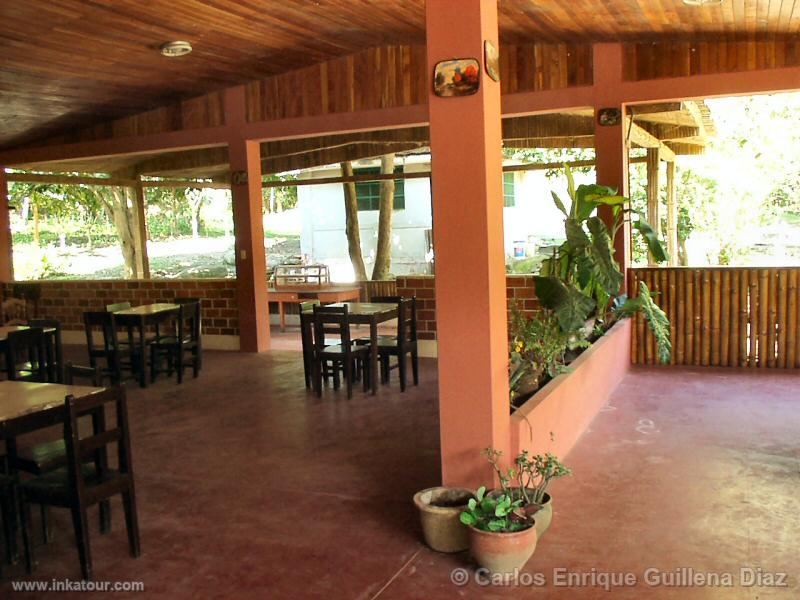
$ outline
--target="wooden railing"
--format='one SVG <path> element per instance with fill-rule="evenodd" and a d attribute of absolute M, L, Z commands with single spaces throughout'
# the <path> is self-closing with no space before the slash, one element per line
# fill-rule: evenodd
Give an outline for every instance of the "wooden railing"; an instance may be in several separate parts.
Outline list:
<path fill-rule="evenodd" d="M 800 368 L 800 338 L 798 331 L 800 300 L 798 293 L 800 268 L 643 268 L 630 270 L 630 289 L 634 295 L 643 280 L 656 295 L 656 301 L 671 320 L 672 364 L 683 365 L 765 368 Z M 656 364 L 657 356 L 654 338 L 640 314 L 635 320 L 632 337 L 632 361 L 637 364 Z"/>

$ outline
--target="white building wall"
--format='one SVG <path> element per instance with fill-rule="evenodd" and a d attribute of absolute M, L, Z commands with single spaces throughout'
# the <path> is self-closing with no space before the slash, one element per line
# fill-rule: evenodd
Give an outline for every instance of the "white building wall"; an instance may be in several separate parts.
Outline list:
<path fill-rule="evenodd" d="M 341 183 L 298 187 L 298 206 L 302 215 L 301 252 L 309 261 L 329 264 L 333 281 L 352 281 L 354 277 L 349 258 L 345 230 L 344 195 Z M 515 242 L 523 242 L 531 253 L 540 245 L 553 239 L 563 239 L 563 214 L 555 207 L 550 192 L 555 189 L 569 209 L 569 203 L 566 193 L 566 179 L 548 180 L 543 171 L 516 172 L 515 207 L 504 207 L 504 241 L 506 256 L 513 256 Z M 426 231 L 432 228 L 430 184 L 427 178 L 405 180 L 405 209 L 394 212 L 392 242 L 392 273 L 398 275 L 428 273 Z M 359 211 L 362 254 L 369 275 L 373 267 L 377 238 L 378 211 Z M 341 176 L 341 169 L 333 168 L 304 174 L 302 178 L 320 178 Z M 430 164 L 405 164 L 405 172 L 429 171 Z M 576 184 L 592 182 L 593 177 L 576 174 Z"/>

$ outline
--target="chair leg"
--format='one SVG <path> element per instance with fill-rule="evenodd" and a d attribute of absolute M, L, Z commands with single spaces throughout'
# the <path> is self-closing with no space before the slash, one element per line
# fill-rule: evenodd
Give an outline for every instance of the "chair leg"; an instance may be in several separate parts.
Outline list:
<path fill-rule="evenodd" d="M 134 488 L 131 488 L 130 491 L 122 493 L 122 498 L 129 544 L 130 554 L 134 557 L 139 557 L 141 552 L 137 513 Z"/>
<path fill-rule="evenodd" d="M 101 534 L 108 534 L 111 530 L 111 510 L 110 503 L 107 499 L 99 503 L 99 526 Z"/>
<path fill-rule="evenodd" d="M 151 383 L 154 383 L 156 381 L 158 370 L 158 355 L 157 348 L 153 345 L 150 349 L 150 375 Z"/>
<path fill-rule="evenodd" d="M 317 397 L 321 397 L 322 393 L 322 382 L 323 376 L 322 369 L 323 367 L 319 360 L 313 360 L 312 368 L 313 376 L 313 387 Z"/>
<path fill-rule="evenodd" d="M 199 348 L 195 347 L 192 351 L 193 359 L 192 363 L 193 373 L 193 378 L 197 378 L 199 374 L 200 366 Z"/>
<path fill-rule="evenodd" d="M 413 348 L 411 352 L 411 360 L 413 380 L 414 385 L 417 386 L 419 385 L 419 373 L 418 352 L 416 348 Z"/>
<path fill-rule="evenodd" d="M 76 543 L 80 560 L 82 576 L 84 580 L 90 580 L 92 576 L 92 564 L 87 515 L 84 507 L 73 506 L 71 510 Z"/>
<path fill-rule="evenodd" d="M 30 505 L 25 502 L 24 494 L 18 493 L 18 510 L 20 517 L 21 532 L 23 541 L 23 548 L 25 559 L 26 572 L 29 574 L 33 572 L 34 565 L 33 550 L 33 546 L 31 542 L 29 533 L 31 524 Z"/>
<path fill-rule="evenodd" d="M 49 507 L 43 503 L 40 507 L 42 534 L 43 543 L 46 544 L 50 543 L 52 540 L 52 531 L 50 526 L 49 513 Z"/>
<path fill-rule="evenodd" d="M 348 399 L 352 398 L 353 388 L 353 360 L 348 356 L 343 362 L 343 367 L 344 375 L 346 386 Z"/>
<path fill-rule="evenodd" d="M 398 363 L 398 368 L 401 392 L 404 392 L 406 388 L 406 356 L 405 352 L 401 351 L 397 355 Z"/>
<path fill-rule="evenodd" d="M 340 379 L 340 373 L 339 364 L 334 360 L 332 365 L 333 371 L 333 380 L 334 390 L 339 390 L 341 382 Z"/>
<path fill-rule="evenodd" d="M 16 519 L 17 511 L 14 505 L 14 492 L 12 488 L 8 488 L 8 493 L 1 498 L 2 506 L 3 531 L 5 547 L 5 563 L 11 565 L 14 561 L 14 555 L 15 549 L 12 542 L 15 532 L 13 524 Z"/>
<path fill-rule="evenodd" d="M 184 351 L 183 347 L 179 345 L 176 357 L 177 381 L 178 384 L 181 384 L 183 380 L 184 362 Z"/>

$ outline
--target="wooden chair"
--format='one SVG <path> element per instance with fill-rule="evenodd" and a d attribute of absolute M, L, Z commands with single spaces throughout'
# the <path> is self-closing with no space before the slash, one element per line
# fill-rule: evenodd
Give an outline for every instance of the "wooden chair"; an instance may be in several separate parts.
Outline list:
<path fill-rule="evenodd" d="M 117 332 L 112 313 L 105 311 L 84 312 L 83 316 L 88 355 L 91 368 L 98 368 L 98 360 L 106 361 L 102 371 L 103 375 L 109 377 L 113 385 L 119 384 L 122 379 L 122 370 L 125 356 L 130 367 L 130 346 L 122 347 L 118 341 Z M 100 340 L 95 340 L 99 330 Z"/>
<path fill-rule="evenodd" d="M 83 578 L 87 580 L 92 578 L 92 564 L 87 514 L 88 507 L 105 501 L 118 494 L 122 496 L 130 553 L 134 557 L 141 555 L 130 444 L 126 401 L 124 389 L 116 387 L 79 398 L 68 396 L 65 400 L 64 442 L 66 447 L 67 465 L 50 473 L 24 481 L 19 486 L 23 502 L 23 514 L 24 528 L 30 524 L 30 503 L 70 509 Z M 83 438 L 79 437 L 78 420 L 81 416 L 105 409 L 107 404 L 114 404 L 116 409 L 116 427 L 103 429 Z M 108 468 L 108 447 L 111 443 L 116 445 L 118 470 Z M 26 541 L 26 555 L 32 560 L 30 544 Z M 91 465 L 84 465 L 85 460 L 93 460 Z"/>
<path fill-rule="evenodd" d="M 389 372 L 393 368 L 398 368 L 401 392 L 406 390 L 406 355 L 410 355 L 414 385 L 418 385 L 419 381 L 416 299 L 415 297 L 385 296 L 376 296 L 371 301 L 377 303 L 394 303 L 398 306 L 397 336 L 378 336 L 378 350 L 381 361 L 382 382 L 387 383 L 389 379 Z M 398 357 L 395 367 L 390 366 L 390 356 Z"/>
<path fill-rule="evenodd" d="M 8 461 L 11 472 L 22 472 L 37 476 L 51 472 L 67 465 L 66 448 L 65 441 L 62 438 L 29 446 L 18 448 L 16 439 L 10 441 Z M 100 366 L 92 367 L 74 365 L 67 361 L 64 372 L 66 385 L 74 385 L 75 379 L 84 379 L 88 381 L 82 383 L 101 388 L 103 378 Z M 110 505 L 107 501 L 100 504 L 100 529 L 104 533 L 110 530 Z M 104 429 L 103 415 L 102 407 L 88 414 L 92 420 L 92 431 L 96 434 Z M 48 543 L 51 539 L 48 514 L 46 505 L 41 505 L 41 514 L 43 537 L 44 542 Z"/>
<path fill-rule="evenodd" d="M 28 326 L 45 329 L 54 329 L 54 354 L 52 368 L 53 372 L 50 376 L 50 380 L 61 384 L 64 380 L 63 346 L 62 343 L 62 329 L 60 321 L 55 319 L 37 318 L 28 320 Z M 51 334 L 45 334 L 46 336 Z"/>
<path fill-rule="evenodd" d="M 317 300 L 303 301 L 299 304 L 300 318 L 300 324 L 304 371 L 305 382 L 306 388 L 311 388 L 312 384 L 314 347 L 314 341 L 313 330 L 314 326 L 313 307 L 321 303 Z"/>
<path fill-rule="evenodd" d="M 30 328 L 10 332 L 7 337 L 5 356 L 6 375 L 9 380 L 47 382 L 50 368 L 48 361 L 45 338 L 42 328 Z"/>
<path fill-rule="evenodd" d="M 202 352 L 200 330 L 200 303 L 196 301 L 181 303 L 176 321 L 174 335 L 161 336 L 150 343 L 150 356 L 151 382 L 155 381 L 160 368 L 161 360 L 166 358 L 169 374 L 176 369 L 178 384 L 182 383 L 184 366 L 186 366 L 185 355 L 188 351 L 191 355 L 191 363 L 193 370 L 193 377 L 197 377 L 200 369 L 202 358 Z"/>
<path fill-rule="evenodd" d="M 106 312 L 116 312 L 122 310 L 130 309 L 132 306 L 130 302 L 120 302 L 106 305 Z"/>
<path fill-rule="evenodd" d="M 18 481 L 17 475 L 6 472 L 0 474 L 0 513 L 3 523 L 3 532 L 5 552 L 4 560 L 6 564 L 11 564 L 15 561 L 16 549 L 17 516 L 22 513 L 22 499 L 17 489 Z M 23 521 L 22 535 L 25 548 L 29 548 L 28 530 Z M 31 565 L 31 559 L 26 549 L 26 565 Z M 3 572 L 0 568 L 0 577 Z"/>
<path fill-rule="evenodd" d="M 359 371 L 363 371 L 364 391 L 369 390 L 369 369 L 367 365 L 370 349 L 369 345 L 357 345 L 350 337 L 350 322 L 347 305 L 340 307 L 314 305 L 313 309 L 314 327 L 314 345 L 313 368 L 314 387 L 317 396 L 321 396 L 323 373 L 328 362 L 332 365 L 334 380 L 334 389 L 339 389 L 339 379 L 338 374 L 341 369 L 346 384 L 348 398 L 352 397 L 353 383 Z M 338 336 L 339 344 L 328 345 L 325 338 L 327 333 Z"/>

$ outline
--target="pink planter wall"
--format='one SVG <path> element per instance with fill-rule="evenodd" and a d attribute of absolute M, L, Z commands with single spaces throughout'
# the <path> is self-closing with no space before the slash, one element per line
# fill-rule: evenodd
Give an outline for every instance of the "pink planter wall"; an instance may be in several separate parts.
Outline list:
<path fill-rule="evenodd" d="M 625 319 L 614 326 L 611 330 L 576 359 L 571 365 L 571 372 L 560 375 L 551 381 L 511 416 L 511 456 L 515 456 L 521 451 L 526 449 L 533 453 L 552 452 L 561 458 L 565 457 L 578 440 L 630 368 L 630 351 L 631 319 Z"/>

